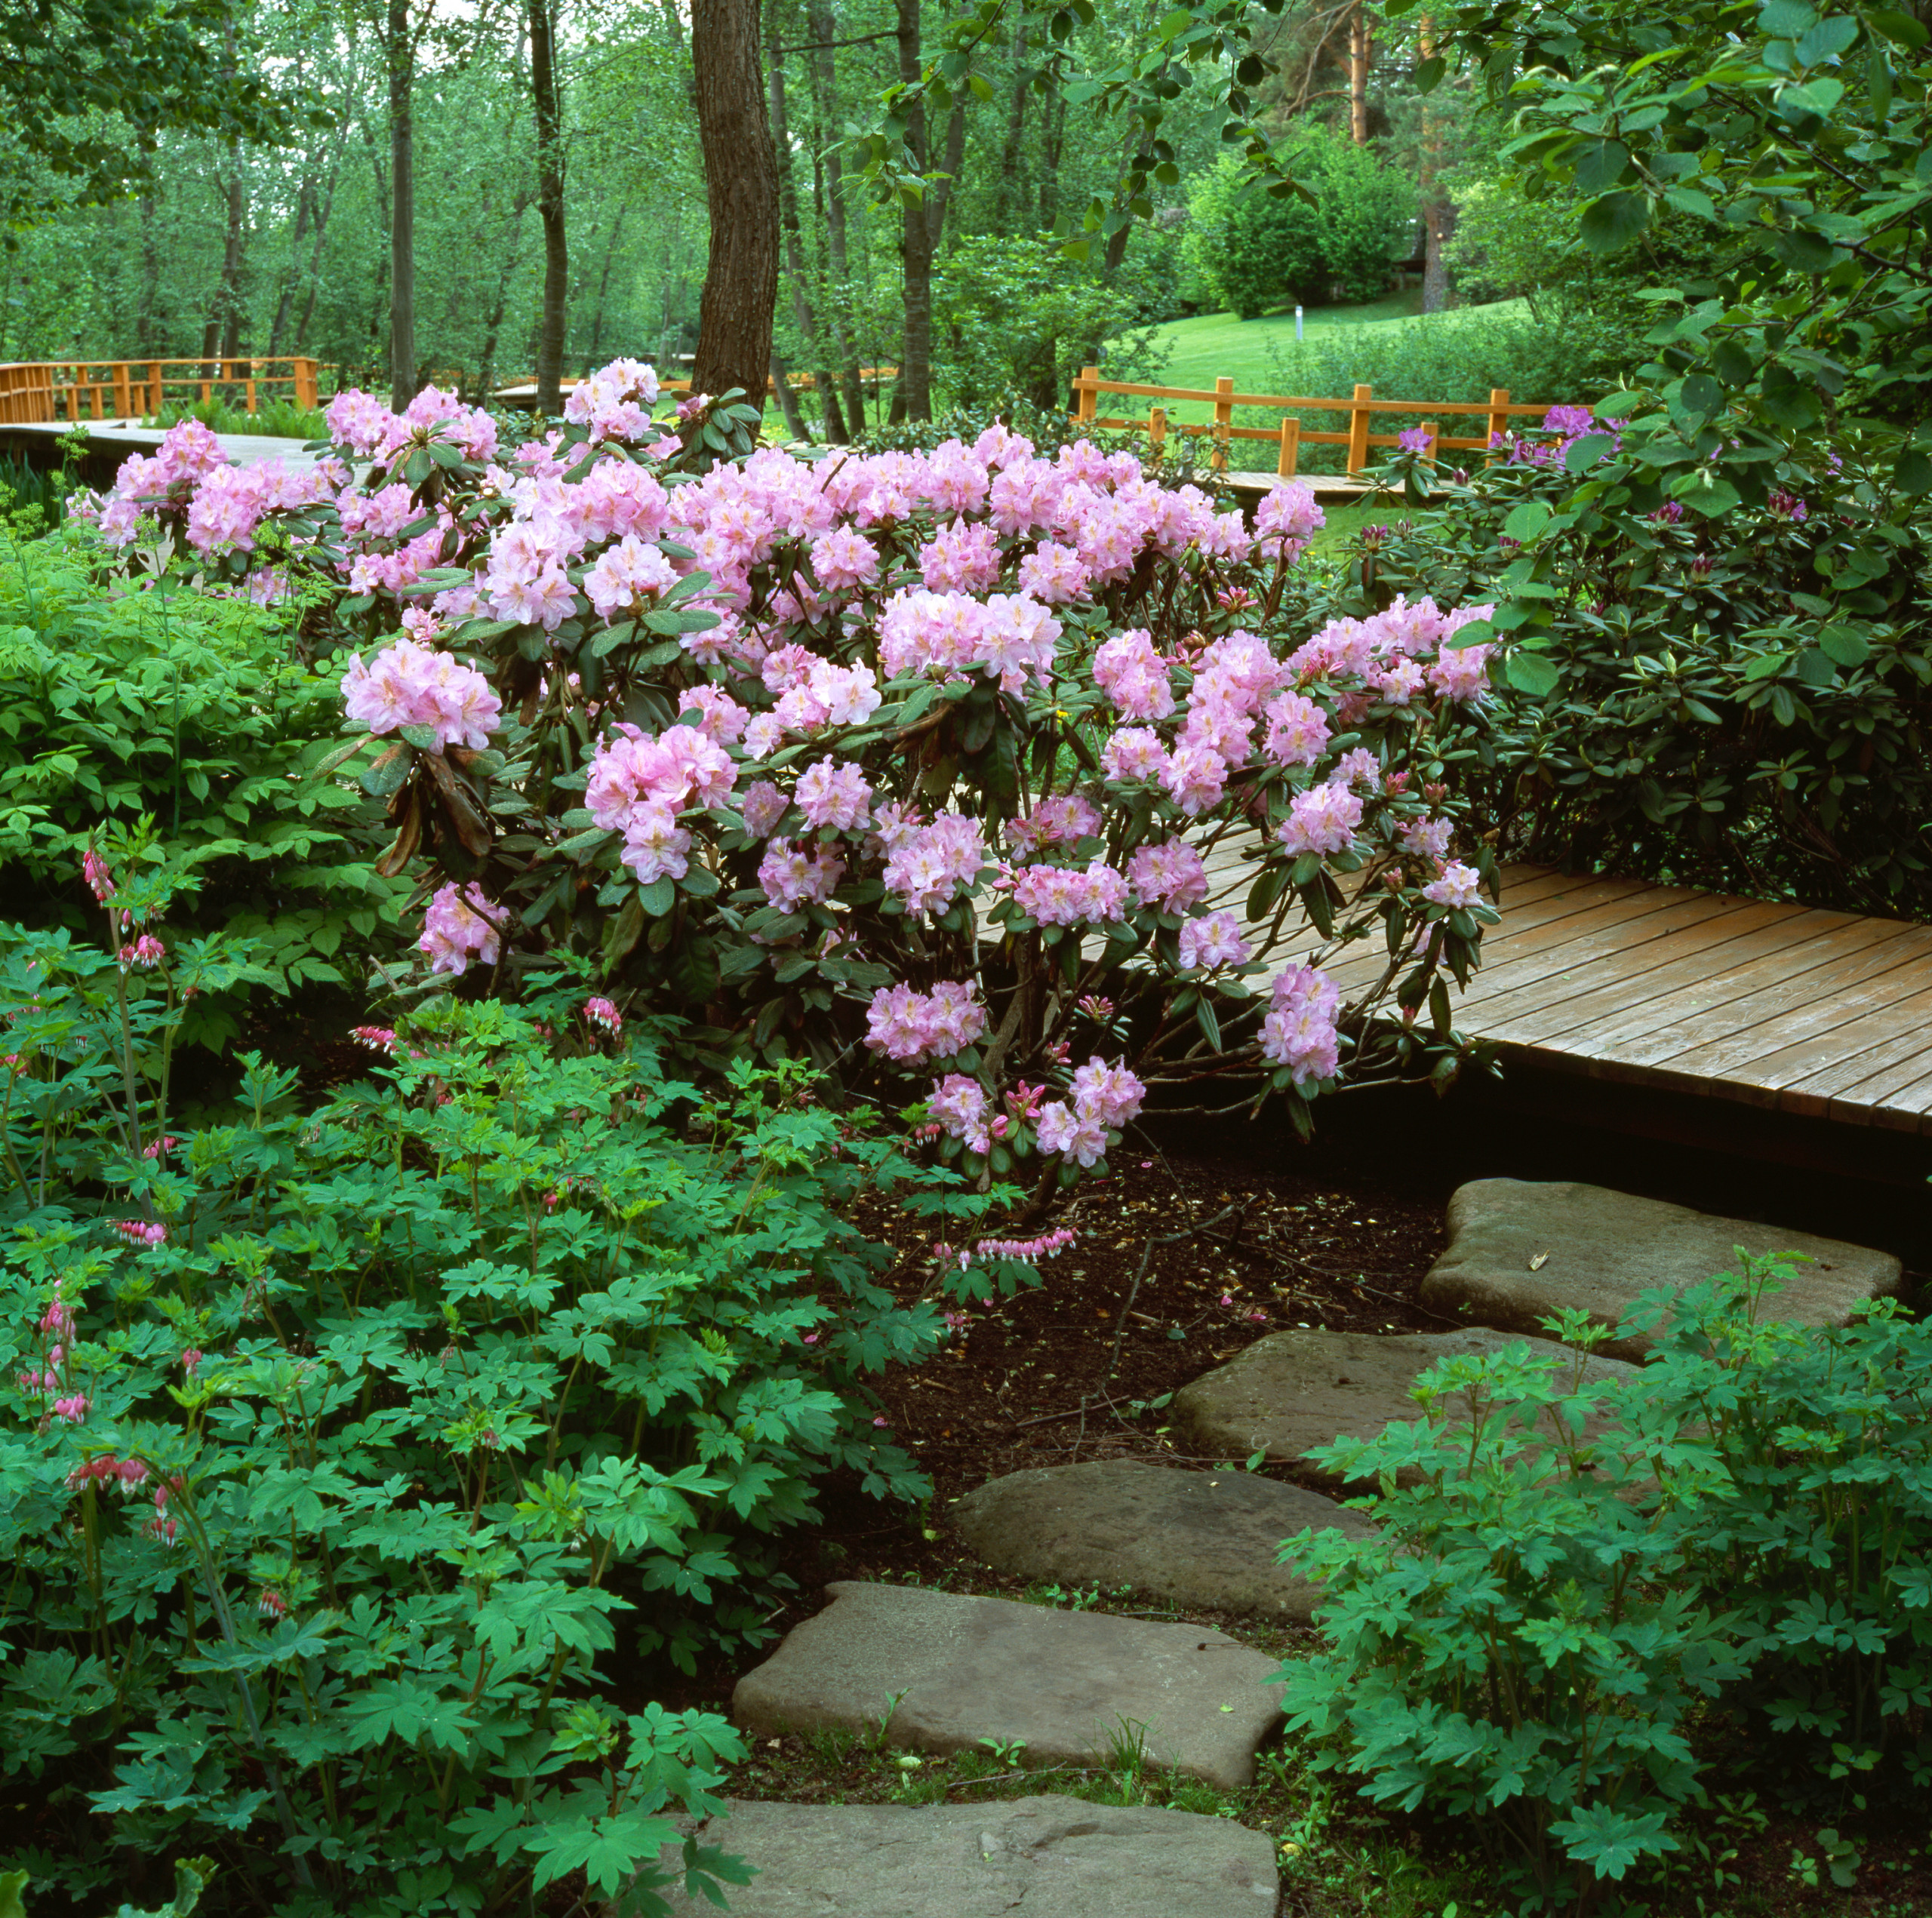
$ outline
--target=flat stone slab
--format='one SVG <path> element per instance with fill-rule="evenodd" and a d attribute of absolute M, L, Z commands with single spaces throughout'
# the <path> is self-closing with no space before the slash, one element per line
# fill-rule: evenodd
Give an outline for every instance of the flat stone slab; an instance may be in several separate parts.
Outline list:
<path fill-rule="evenodd" d="M 1040 1796 L 977 1805 L 897 1806 L 732 1803 L 729 1817 L 706 1821 L 699 1841 L 742 1857 L 758 1870 L 749 1887 L 727 1887 L 731 1918 L 1011 1918 L 1017 1911 L 1048 1918 L 1272 1918 L 1279 1892 L 1271 1839 L 1226 1819 L 1171 1810 L 1098 1805 L 1063 1797 Z M 707 1901 L 686 1898 L 681 1888 L 670 1895 L 678 1918 L 716 1917 Z M 663 1855 L 667 1867 L 680 1864 L 675 1848 Z"/>
<path fill-rule="evenodd" d="M 994 1480 L 964 1496 L 951 1513 L 964 1541 L 995 1568 L 1019 1577 L 1078 1585 L 1121 1586 L 1177 1603 L 1306 1622 L 1322 1596 L 1319 1584 L 1295 1576 L 1275 1562 L 1280 1542 L 1306 1528 L 1331 1527 L 1355 1538 L 1374 1535 L 1368 1520 L 1316 1492 L 1240 1470 L 1196 1472 L 1126 1458 L 1026 1471 Z"/>
<path fill-rule="evenodd" d="M 1252 1782 L 1257 1748 L 1279 1723 L 1278 1692 L 1266 1682 L 1277 1662 L 1208 1628 L 1055 1610 L 1011 1601 L 853 1581 L 828 1585 L 832 1605 L 787 1634 L 773 1656 L 738 1681 L 732 1711 L 740 1726 L 764 1734 L 831 1727 L 875 1734 L 889 1714 L 888 1744 L 938 1753 L 974 1748 L 983 1738 L 1024 1741 L 1023 1764 L 1106 1763 L 1115 1739 L 1139 1735 L 1149 1760 L 1230 1790 Z"/>
<path fill-rule="evenodd" d="M 1447 1212 L 1450 1244 L 1425 1279 L 1419 1296 L 1425 1306 L 1447 1314 L 1466 1311 L 1480 1323 L 1514 1331 L 1537 1332 L 1542 1320 L 1574 1305 L 1613 1329 L 1643 1291 L 1666 1284 L 1679 1289 L 1739 1267 L 1735 1247 L 1754 1253 L 1796 1253 L 1814 1262 L 1795 1264 L 1795 1279 L 1764 1301 L 1767 1315 L 1799 1325 L 1843 1326 L 1858 1303 L 1897 1291 L 1903 1276 L 1900 1259 L 1886 1253 L 1773 1225 L 1728 1219 L 1582 1183 L 1491 1179 L 1464 1185 L 1453 1196 Z M 1616 1338 L 1599 1349 L 1611 1357 L 1641 1360 L 1651 1344 L 1647 1335 Z"/>
<path fill-rule="evenodd" d="M 1556 1342 L 1478 1327 L 1438 1333 L 1384 1336 L 1299 1329 L 1263 1337 L 1226 1364 L 1183 1388 L 1175 1397 L 1171 1414 L 1176 1428 L 1198 1452 L 1232 1457 L 1262 1450 L 1315 1483 L 1333 1485 L 1336 1478 L 1303 1455 L 1312 1448 L 1343 1437 L 1367 1438 L 1421 1415 L 1410 1391 L 1420 1373 L 1453 1356 L 1487 1356 L 1523 1344 L 1574 1369 L 1582 1355 Z M 1633 1372 L 1629 1365 L 1593 1356 L 1583 1360 L 1584 1382 L 1593 1383 Z"/>

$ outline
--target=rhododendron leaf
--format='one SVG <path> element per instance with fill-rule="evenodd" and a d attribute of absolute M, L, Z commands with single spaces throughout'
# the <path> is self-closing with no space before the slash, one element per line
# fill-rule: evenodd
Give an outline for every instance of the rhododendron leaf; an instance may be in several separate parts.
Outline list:
<path fill-rule="evenodd" d="M 1871 656 L 1872 647 L 1868 640 L 1856 629 L 1842 625 L 1828 625 L 1820 630 L 1819 643 L 1823 651 L 1841 666 L 1850 667 L 1860 665 Z"/>
<path fill-rule="evenodd" d="M 1518 649 L 1510 651 L 1505 668 L 1510 684 L 1517 690 L 1534 697 L 1546 695 L 1555 688 L 1561 678 L 1557 665 L 1541 654 Z"/>
<path fill-rule="evenodd" d="M 1195 1023 L 1208 1044 L 1217 1052 L 1222 1050 L 1223 1043 L 1219 1019 L 1210 997 L 1204 992 L 1198 1000 L 1195 1008 Z"/>
<path fill-rule="evenodd" d="M 630 638 L 635 631 L 636 621 L 627 619 L 609 626 L 592 639 L 587 650 L 592 657 L 601 658 L 617 646 Z"/>
<path fill-rule="evenodd" d="M 694 936 L 680 941 L 672 953 L 666 969 L 671 984 L 687 1001 L 697 1005 L 709 1002 L 718 990 L 721 977 L 715 944 L 709 939 Z"/>
<path fill-rule="evenodd" d="M 389 745 L 360 775 L 359 782 L 365 791 L 374 797 L 386 797 L 398 790 L 408 779 L 414 766 L 414 757 L 406 745 L 398 743 Z"/>
<path fill-rule="evenodd" d="M 661 878 L 638 888 L 636 896 L 641 911 L 652 918 L 660 918 L 671 911 L 675 902 L 675 888 L 671 879 Z"/>
<path fill-rule="evenodd" d="M 626 899 L 610 923 L 603 955 L 607 967 L 614 967 L 628 956 L 638 942 L 646 923 L 642 904 L 634 893 Z"/>
<path fill-rule="evenodd" d="M 428 724 L 407 724 L 398 728 L 401 738 L 410 745 L 424 752 L 434 752 L 438 746 L 441 736 L 438 727 Z"/>

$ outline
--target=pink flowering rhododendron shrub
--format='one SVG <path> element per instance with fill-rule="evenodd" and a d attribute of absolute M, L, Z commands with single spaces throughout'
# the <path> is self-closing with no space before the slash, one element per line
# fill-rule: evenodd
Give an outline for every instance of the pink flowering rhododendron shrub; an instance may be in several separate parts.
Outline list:
<path fill-rule="evenodd" d="M 695 474 L 675 469 L 707 418 L 688 403 L 673 438 L 651 420 L 649 370 L 617 362 L 547 439 L 503 448 L 489 423 L 432 392 L 398 420 L 365 395 L 343 395 L 331 416 L 346 453 L 372 462 L 326 510 L 285 514 L 284 564 L 328 574 L 340 589 L 345 712 L 371 739 L 363 782 L 388 800 L 396 832 L 383 869 L 420 872 L 426 964 L 507 991 L 560 948 L 594 955 L 612 1005 L 685 1013 L 701 1062 L 746 1048 L 897 1080 L 925 1106 L 940 1151 L 981 1173 L 1094 1168 L 1160 1084 L 1214 1109 L 1285 1091 L 1297 1115 L 1342 1076 L 1453 1069 L 1458 1050 L 1440 981 L 1475 964 L 1487 855 L 1457 835 L 1455 767 L 1484 724 L 1490 649 L 1457 639 L 1488 608 L 1399 599 L 1365 618 L 1313 619 L 1297 564 L 1323 518 L 1305 487 L 1277 484 L 1247 521 L 1191 485 L 1164 485 L 1133 456 L 1075 442 L 1048 458 L 1003 426 L 920 453 L 804 459 L 766 449 Z M 1345 991 L 1327 969 L 1337 951 L 1365 939 L 1379 957 Z M 204 467 L 167 506 L 189 518 L 218 467 Z"/>

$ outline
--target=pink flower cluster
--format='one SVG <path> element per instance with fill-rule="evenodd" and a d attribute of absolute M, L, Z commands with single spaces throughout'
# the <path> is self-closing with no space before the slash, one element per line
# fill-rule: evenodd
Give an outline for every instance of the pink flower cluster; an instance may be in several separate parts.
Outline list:
<path fill-rule="evenodd" d="M 353 657 L 341 681 L 346 715 L 367 725 L 378 736 L 410 725 L 428 726 L 434 730 L 433 750 L 440 751 L 453 744 L 481 750 L 501 721 L 500 701 L 481 672 L 451 656 L 404 638 L 394 641 L 366 665 L 359 656 Z"/>
<path fill-rule="evenodd" d="M 986 1011 L 971 983 L 940 982 L 930 993 L 921 994 L 904 983 L 878 991 L 867 1008 L 868 1047 L 897 1062 L 918 1065 L 936 1059 L 952 1057 L 983 1037 L 986 1026 Z"/>
<path fill-rule="evenodd" d="M 974 883 L 989 861 L 980 822 L 950 811 L 940 813 L 929 824 L 900 822 L 893 828 L 891 838 L 881 837 L 888 851 L 882 877 L 886 887 L 909 912 L 938 913 L 945 910 L 961 887 Z"/>
<path fill-rule="evenodd" d="M 1146 1093 L 1145 1085 L 1122 1064 L 1112 1065 L 1093 1058 L 1073 1072 L 1069 1100 L 1049 1102 L 1039 1107 L 1037 1123 L 1038 1136 L 1042 1151 L 1067 1154 L 1084 1168 L 1092 1168 L 1105 1154 L 1110 1132 L 1128 1124 L 1140 1111 Z"/>
<path fill-rule="evenodd" d="M 598 749 L 589 768 L 586 804 L 596 825 L 624 834 L 623 862 L 644 884 L 683 877 L 688 871 L 691 834 L 678 823 L 678 815 L 688 807 L 722 805 L 731 798 L 739 770 L 729 752 L 700 727 L 674 725 L 654 739 L 628 723 L 620 723 Z"/>
<path fill-rule="evenodd" d="M 1130 887 L 1126 876 L 1097 858 L 1083 871 L 1042 863 L 1014 869 L 1003 882 L 1009 885 L 1014 905 L 1040 925 L 1068 927 L 1084 923 L 1116 922 L 1122 919 L 1131 906 Z"/>
<path fill-rule="evenodd" d="M 500 951 L 500 939 L 495 918 L 497 912 L 475 884 L 461 887 L 453 882 L 445 884 L 433 895 L 426 914 L 424 930 L 418 942 L 419 949 L 430 958 L 432 972 L 460 975 L 473 961 L 488 966 L 495 964 Z"/>
<path fill-rule="evenodd" d="M 1339 1069 L 1339 1037 L 1336 1022 L 1341 1004 L 1340 990 L 1326 974 L 1311 966 L 1289 966 L 1271 984 L 1270 1007 L 1263 1020 L 1261 1039 L 1263 1056 L 1272 1065 L 1287 1068 L 1297 1087 L 1311 1086 L 1334 1077 Z"/>
<path fill-rule="evenodd" d="M 168 1235 L 165 1224 L 157 1222 L 146 1222 L 134 1219 L 114 1221 L 113 1229 L 131 1244 L 139 1246 L 155 1246 L 166 1242 Z"/>

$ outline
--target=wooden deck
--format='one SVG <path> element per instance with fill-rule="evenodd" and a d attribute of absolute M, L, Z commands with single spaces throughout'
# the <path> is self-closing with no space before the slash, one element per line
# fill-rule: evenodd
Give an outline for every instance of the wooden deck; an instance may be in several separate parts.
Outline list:
<path fill-rule="evenodd" d="M 1482 968 L 1453 1002 L 1457 1030 L 1498 1044 L 1506 1059 L 1614 1080 L 1720 1099 L 1841 1123 L 1932 1134 L 1932 926 L 1707 894 L 1638 881 L 1567 876 L 1552 869 L 1515 865 L 1504 868 L 1500 924 L 1484 931 Z M 1253 870 L 1226 850 L 1211 857 L 1215 903 L 1239 907 Z M 1378 942 L 1359 957 L 1337 954 L 1328 968 L 1346 994 L 1372 981 L 1384 961 Z M 1315 936 L 1304 923 L 1284 936 L 1279 956 L 1309 956 Z"/>

